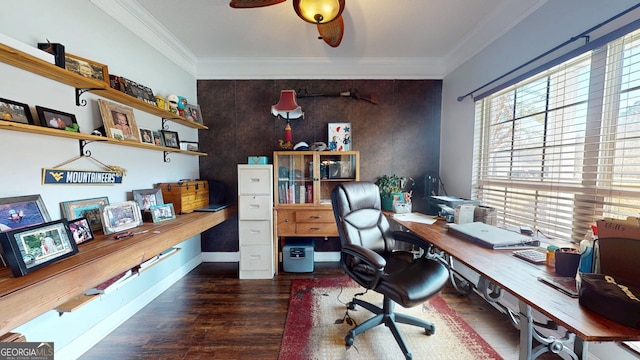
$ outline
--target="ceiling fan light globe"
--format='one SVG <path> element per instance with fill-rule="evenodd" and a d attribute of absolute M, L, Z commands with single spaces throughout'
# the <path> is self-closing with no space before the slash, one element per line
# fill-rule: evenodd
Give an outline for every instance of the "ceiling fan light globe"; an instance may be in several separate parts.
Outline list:
<path fill-rule="evenodd" d="M 345 0 L 294 0 L 293 3 L 294 9 L 300 18 L 301 18 L 305 21 L 316 24 L 321 24 L 330 22 L 340 16 L 345 7 Z"/>

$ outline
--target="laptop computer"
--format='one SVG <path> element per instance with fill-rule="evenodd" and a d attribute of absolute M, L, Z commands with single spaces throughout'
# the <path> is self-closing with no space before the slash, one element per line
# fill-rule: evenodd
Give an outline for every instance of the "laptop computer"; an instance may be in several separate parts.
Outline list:
<path fill-rule="evenodd" d="M 506 249 L 539 246 L 539 241 L 535 240 L 528 236 L 493 226 L 480 222 L 472 222 L 474 223 L 456 224 L 449 224 L 448 231 L 455 236 L 475 243 L 483 247 L 491 249 Z"/>
<path fill-rule="evenodd" d="M 206 206 L 201 208 L 194 209 L 195 212 L 216 212 L 220 210 L 224 209 L 230 206 L 230 204 L 210 204 Z"/>

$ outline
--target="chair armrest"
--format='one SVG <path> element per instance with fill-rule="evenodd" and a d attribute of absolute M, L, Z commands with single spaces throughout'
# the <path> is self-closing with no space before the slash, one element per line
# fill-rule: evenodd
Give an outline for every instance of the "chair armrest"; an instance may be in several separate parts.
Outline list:
<path fill-rule="evenodd" d="M 386 260 L 379 254 L 367 248 L 353 244 L 347 244 L 342 247 L 341 263 L 343 268 L 351 278 L 367 289 L 375 289 L 384 273 L 384 269 L 386 265 Z M 371 267 L 374 273 L 365 276 L 350 268 L 346 263 L 344 257 L 346 255 L 352 256 Z"/>
<path fill-rule="evenodd" d="M 393 231 L 393 235 L 395 240 L 405 242 L 414 245 L 423 249 L 427 252 L 431 249 L 433 245 L 427 241 L 410 232 L 402 231 Z"/>
<path fill-rule="evenodd" d="M 375 252 L 367 248 L 360 246 L 352 244 L 347 244 L 342 247 L 342 252 L 355 257 L 365 262 L 379 271 L 383 269 L 386 265 L 386 260 L 382 256 Z"/>

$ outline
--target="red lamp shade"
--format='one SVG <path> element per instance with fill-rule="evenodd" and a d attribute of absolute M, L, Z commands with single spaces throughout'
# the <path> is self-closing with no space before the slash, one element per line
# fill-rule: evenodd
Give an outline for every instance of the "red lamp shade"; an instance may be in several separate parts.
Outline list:
<path fill-rule="evenodd" d="M 296 92 L 293 90 L 281 90 L 280 98 L 278 103 L 272 106 L 271 111 L 274 116 L 279 116 L 284 118 L 288 120 L 291 119 L 296 119 L 304 116 L 301 107 L 297 104 L 296 99 Z"/>

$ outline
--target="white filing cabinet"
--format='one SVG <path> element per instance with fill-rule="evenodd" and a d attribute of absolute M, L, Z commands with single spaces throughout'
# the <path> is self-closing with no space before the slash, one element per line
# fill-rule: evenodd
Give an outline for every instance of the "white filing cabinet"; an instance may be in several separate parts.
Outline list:
<path fill-rule="evenodd" d="M 273 165 L 252 165 L 238 164 L 238 211 L 240 262 L 239 267 L 239 279 L 272 279 L 275 272 L 273 254 Z"/>

